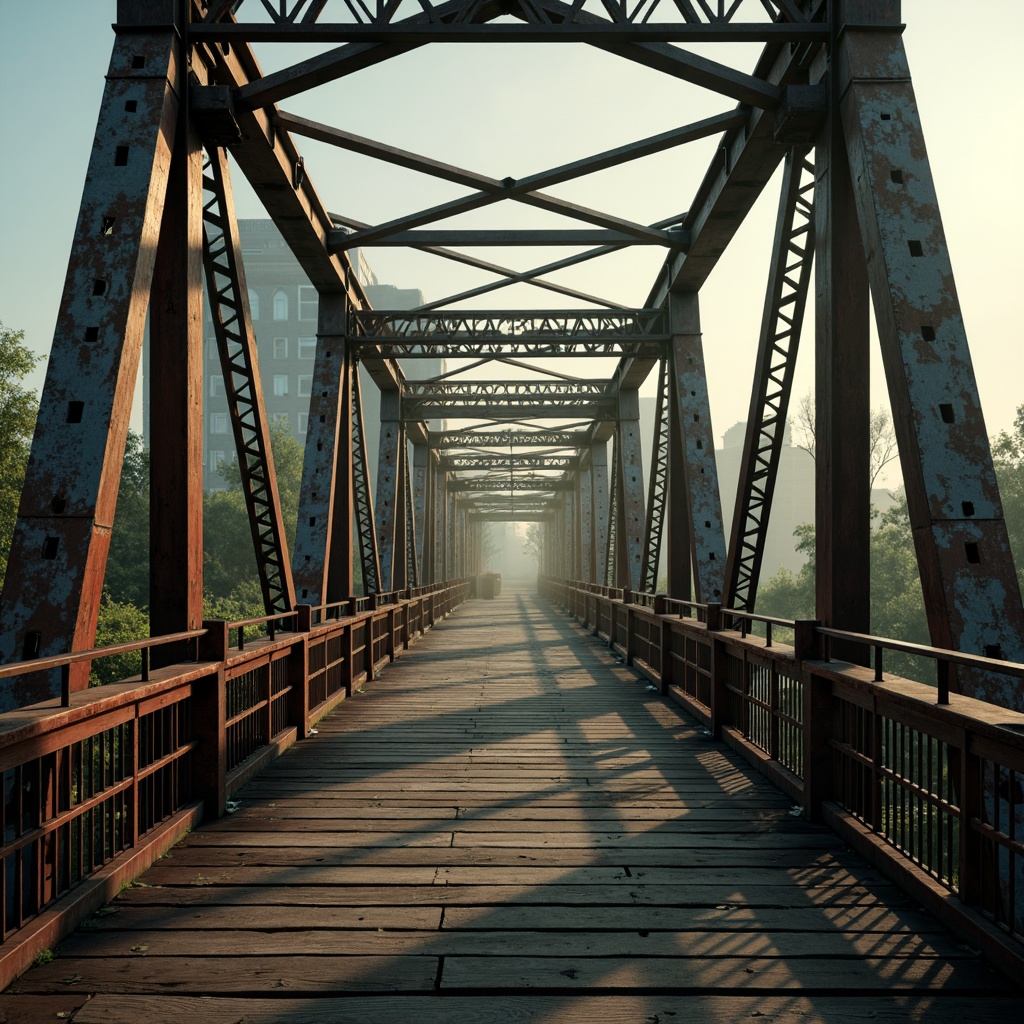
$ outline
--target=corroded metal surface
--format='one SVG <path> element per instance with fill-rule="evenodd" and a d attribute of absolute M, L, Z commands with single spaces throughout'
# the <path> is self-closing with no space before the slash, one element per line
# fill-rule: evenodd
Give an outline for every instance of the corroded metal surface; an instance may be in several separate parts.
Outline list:
<path fill-rule="evenodd" d="M 686 479 L 687 513 L 696 601 L 719 601 L 723 592 L 726 554 L 711 417 L 700 329 L 698 300 L 696 294 L 675 294 L 671 297 L 672 325 L 675 335 L 672 346 L 671 401 L 677 406 L 677 420 Z"/>
<path fill-rule="evenodd" d="M 898 31 L 845 33 L 840 57 L 845 90 L 841 110 L 848 145 L 887 378 L 933 644 L 1020 661 L 1024 656 L 1024 617 L 967 340 L 908 67 Z M 966 691 L 1007 706 L 1022 708 L 1020 691 L 985 677 L 962 679 Z"/>
<path fill-rule="evenodd" d="M 8 563 L 0 616 L 0 659 L 4 662 L 92 647 L 153 272 L 178 113 L 179 66 L 172 32 L 122 32 L 115 42 L 97 124 L 16 527 Z M 58 694 L 59 679 L 27 677 L 0 695 L 0 710 Z M 72 672 L 73 688 L 86 685 L 88 665 Z"/>

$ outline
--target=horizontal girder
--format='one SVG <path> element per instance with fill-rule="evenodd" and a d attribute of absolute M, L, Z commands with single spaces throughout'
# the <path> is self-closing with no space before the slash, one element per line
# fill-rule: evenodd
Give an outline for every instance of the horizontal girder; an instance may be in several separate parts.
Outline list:
<path fill-rule="evenodd" d="M 475 491 L 493 493 L 525 492 L 529 491 L 550 492 L 565 490 L 573 486 L 572 481 L 560 478 L 532 475 L 503 477 L 485 476 L 456 479 L 449 481 L 448 488 L 452 491 Z"/>
<path fill-rule="evenodd" d="M 613 384 L 602 380 L 538 380 L 534 381 L 448 380 L 434 381 L 407 381 L 403 387 L 401 407 L 403 420 L 420 420 L 443 417 L 454 418 L 561 418 L 607 420 L 617 418 L 618 400 Z"/>
<path fill-rule="evenodd" d="M 441 468 L 458 471 L 473 470 L 504 471 L 509 472 L 519 470 L 545 470 L 564 471 L 576 468 L 579 464 L 579 456 L 555 455 L 513 455 L 505 454 L 497 455 L 469 454 L 467 455 L 443 456 L 441 460 Z"/>
<path fill-rule="evenodd" d="M 530 357 L 605 356 L 618 357 L 628 355 L 658 358 L 668 339 L 662 310 L 631 309 L 627 310 L 457 311 L 377 311 L 353 312 L 349 321 L 350 338 L 359 348 L 381 356 L 409 358 L 526 356 Z"/>
<path fill-rule="evenodd" d="M 586 448 L 592 443 L 591 434 L 589 430 L 545 430 L 533 431 L 525 430 L 496 430 L 432 431 L 427 435 L 430 448 L 439 449 L 544 447 L 549 448 Z"/>

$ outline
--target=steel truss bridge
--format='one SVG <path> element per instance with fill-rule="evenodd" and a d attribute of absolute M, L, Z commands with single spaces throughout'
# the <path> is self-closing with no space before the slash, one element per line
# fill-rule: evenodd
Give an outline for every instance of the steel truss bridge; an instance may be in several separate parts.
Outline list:
<path fill-rule="evenodd" d="M 206 0 L 120 0 L 111 57 L 0 607 L 0 674 L 12 793 L 34 772 L 79 778 L 58 750 L 101 750 L 131 714 L 167 713 L 150 737 L 149 775 L 190 758 L 208 818 L 221 815 L 246 757 L 270 758 L 287 721 L 293 738 L 413 638 L 461 604 L 485 574 L 484 535 L 489 521 L 537 521 L 544 592 L 701 709 L 716 733 L 752 734 L 751 719 L 729 718 L 724 647 L 709 634 L 730 630 L 733 665 L 757 615 L 758 583 L 806 308 L 815 303 L 816 622 L 796 624 L 796 660 L 843 659 L 864 688 L 885 682 L 881 641 L 870 638 L 869 321 L 874 310 L 943 703 L 965 700 L 927 739 L 957 791 L 914 797 L 943 808 L 980 786 L 951 846 L 987 837 L 987 875 L 948 884 L 983 917 L 1006 963 L 1019 963 L 1024 880 L 1024 748 L 991 729 L 1024 713 L 1024 613 L 901 31 L 899 0 L 448 0 Z M 719 96 L 720 113 L 523 177 L 495 178 L 289 111 L 303 94 L 431 44 L 539 44 L 590 46 Z M 279 498 L 233 197 L 238 174 L 253 188 L 320 297 L 297 530 L 290 551 Z M 203 622 L 202 431 L 204 279 L 270 633 L 288 635 L 288 658 L 266 654 L 266 694 L 253 662 L 250 697 L 215 692 L 246 658 L 245 625 Z M 748 366 L 750 406 L 730 532 L 724 530 L 700 318 L 701 288 L 779 168 L 782 181 L 755 362 Z M 150 632 L 142 680 L 122 684 L 117 699 L 88 692 L 89 669 L 147 311 L 151 370 Z M 647 224 L 562 198 L 565 185 L 708 139 L 714 156 L 684 209 Z M 5 919 L 7 936 L 89 874 L 60 829 L 109 798 L 99 785 L 81 808 L 59 794 L 5 836 L 6 879 L 32 895 Z M 373 310 L 349 256 L 352 249 L 403 245 L 488 275 L 488 284 L 453 291 L 414 310 Z M 316 174 L 323 145 L 459 187 L 459 198 L 368 224 L 345 214 L 345 184 Z M 832 751 L 882 778 L 880 745 L 856 747 L 859 718 L 825 732 L 817 726 L 840 705 L 811 690 L 800 711 L 782 707 L 774 655 L 761 652 L 767 690 L 743 691 L 749 712 L 807 728 L 807 759 L 821 780 Z M 661 254 L 646 297 L 630 305 L 582 284 L 583 271 L 636 245 Z M 224 739 L 256 707 L 270 717 L 244 757 L 233 763 Z M 380 449 L 368 451 L 360 367 L 380 393 Z M 317 47 L 279 70 L 262 74 L 254 46 Z M 182 702 L 158 696 L 160 681 L 202 661 Z M 657 398 L 653 436 L 641 438 L 639 388 L 651 379 Z M 492 296 L 517 285 L 541 295 L 530 309 L 503 308 Z M 552 247 L 551 259 L 523 270 L 515 261 L 521 247 Z M 750 69 L 730 65 L 728 43 L 761 47 Z M 453 216 L 487 210 L 494 227 L 451 227 Z M 523 227 L 515 214 L 526 206 L 560 227 Z M 426 357 L 455 366 L 428 380 L 414 374 Z M 574 376 L 579 359 L 605 360 L 606 375 Z M 765 759 L 779 762 L 778 725 L 762 745 Z M 984 720 L 984 756 L 963 736 Z M 874 705 L 842 690 L 854 718 Z M 220 737 L 212 747 L 198 739 L 200 717 Z M 803 768 L 774 766 L 784 790 Z M 509 246 L 508 264 L 473 254 Z M 820 818 L 823 788 L 803 806 Z M 655 595 L 660 567 L 667 567 L 667 594 Z M 146 846 L 137 829 L 118 849 Z"/>

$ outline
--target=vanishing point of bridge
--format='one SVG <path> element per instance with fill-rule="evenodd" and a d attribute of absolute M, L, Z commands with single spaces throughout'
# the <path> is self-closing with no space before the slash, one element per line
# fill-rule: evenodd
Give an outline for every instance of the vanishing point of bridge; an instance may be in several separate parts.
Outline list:
<path fill-rule="evenodd" d="M 403 1018 L 500 1020 L 837 1019 L 862 1011 L 884 1019 L 1006 1018 L 1024 965 L 1024 613 L 905 52 L 898 0 L 467 0 L 357 3 L 340 0 L 120 0 L 110 64 L 0 604 L 0 740 L 4 768 L 2 969 L 10 1013 L 79 1019 L 382 1020 Z M 671 77 L 722 108 L 695 120 L 678 111 L 669 130 L 520 178 L 488 176 L 285 110 L 305 94 L 433 43 L 588 45 Z M 298 520 L 282 516 L 231 185 L 243 174 L 320 296 Z M 778 169 L 781 186 L 732 528 L 724 531 L 700 322 L 701 287 Z M 874 309 L 929 624 L 935 686 L 888 674 L 888 654 L 912 645 L 870 635 L 869 320 Z M 150 628 L 139 676 L 90 689 L 94 638 L 146 318 L 150 364 Z M 758 615 L 756 593 L 806 304 L 815 309 L 816 613 L 791 623 Z M 204 281 L 266 616 L 234 623 L 203 618 L 202 431 Z M 695 193 L 652 224 L 562 198 L 586 174 L 631 168 L 643 189 L 645 158 L 699 145 L 712 157 Z M 427 176 L 455 197 L 369 225 L 344 213 L 345 183 L 317 172 L 315 155 L 337 150 Z M 406 246 L 479 275 L 415 310 L 373 310 L 348 254 L 370 246 Z M 502 590 L 485 557 L 488 522 L 538 524 L 539 592 Z M 661 252 L 646 296 L 612 297 L 583 273 L 605 260 Z M 380 450 L 366 448 L 364 387 L 380 389 Z M 641 439 L 638 389 L 651 379 L 657 396 L 653 436 Z M 739 43 L 759 45 L 751 66 L 734 66 Z M 436 377 L 416 371 L 426 357 L 447 361 Z M 555 250 L 541 262 L 491 254 Z M 526 205 L 540 220 L 501 217 Z M 505 288 L 509 305 L 480 307 Z"/>

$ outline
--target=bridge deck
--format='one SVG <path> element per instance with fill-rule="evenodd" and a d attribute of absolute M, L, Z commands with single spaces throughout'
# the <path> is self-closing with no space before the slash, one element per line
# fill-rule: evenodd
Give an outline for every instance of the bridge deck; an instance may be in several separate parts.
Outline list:
<path fill-rule="evenodd" d="M 529 593 L 505 593 L 496 600 L 471 602 L 422 640 L 414 654 L 397 662 L 242 792 L 236 812 L 189 838 L 63 945 L 53 963 L 31 970 L 0 1003 L 5 1020 L 48 1019 L 77 1007 L 76 1024 L 181 1020 L 267 1022 L 597 1021 L 612 1022 L 768 1020 L 958 1020 L 969 1007 L 972 1021 L 1009 1020 L 1021 1003 L 1003 981 L 831 835 L 792 815 L 786 799 L 643 684 L 606 649 Z"/>

